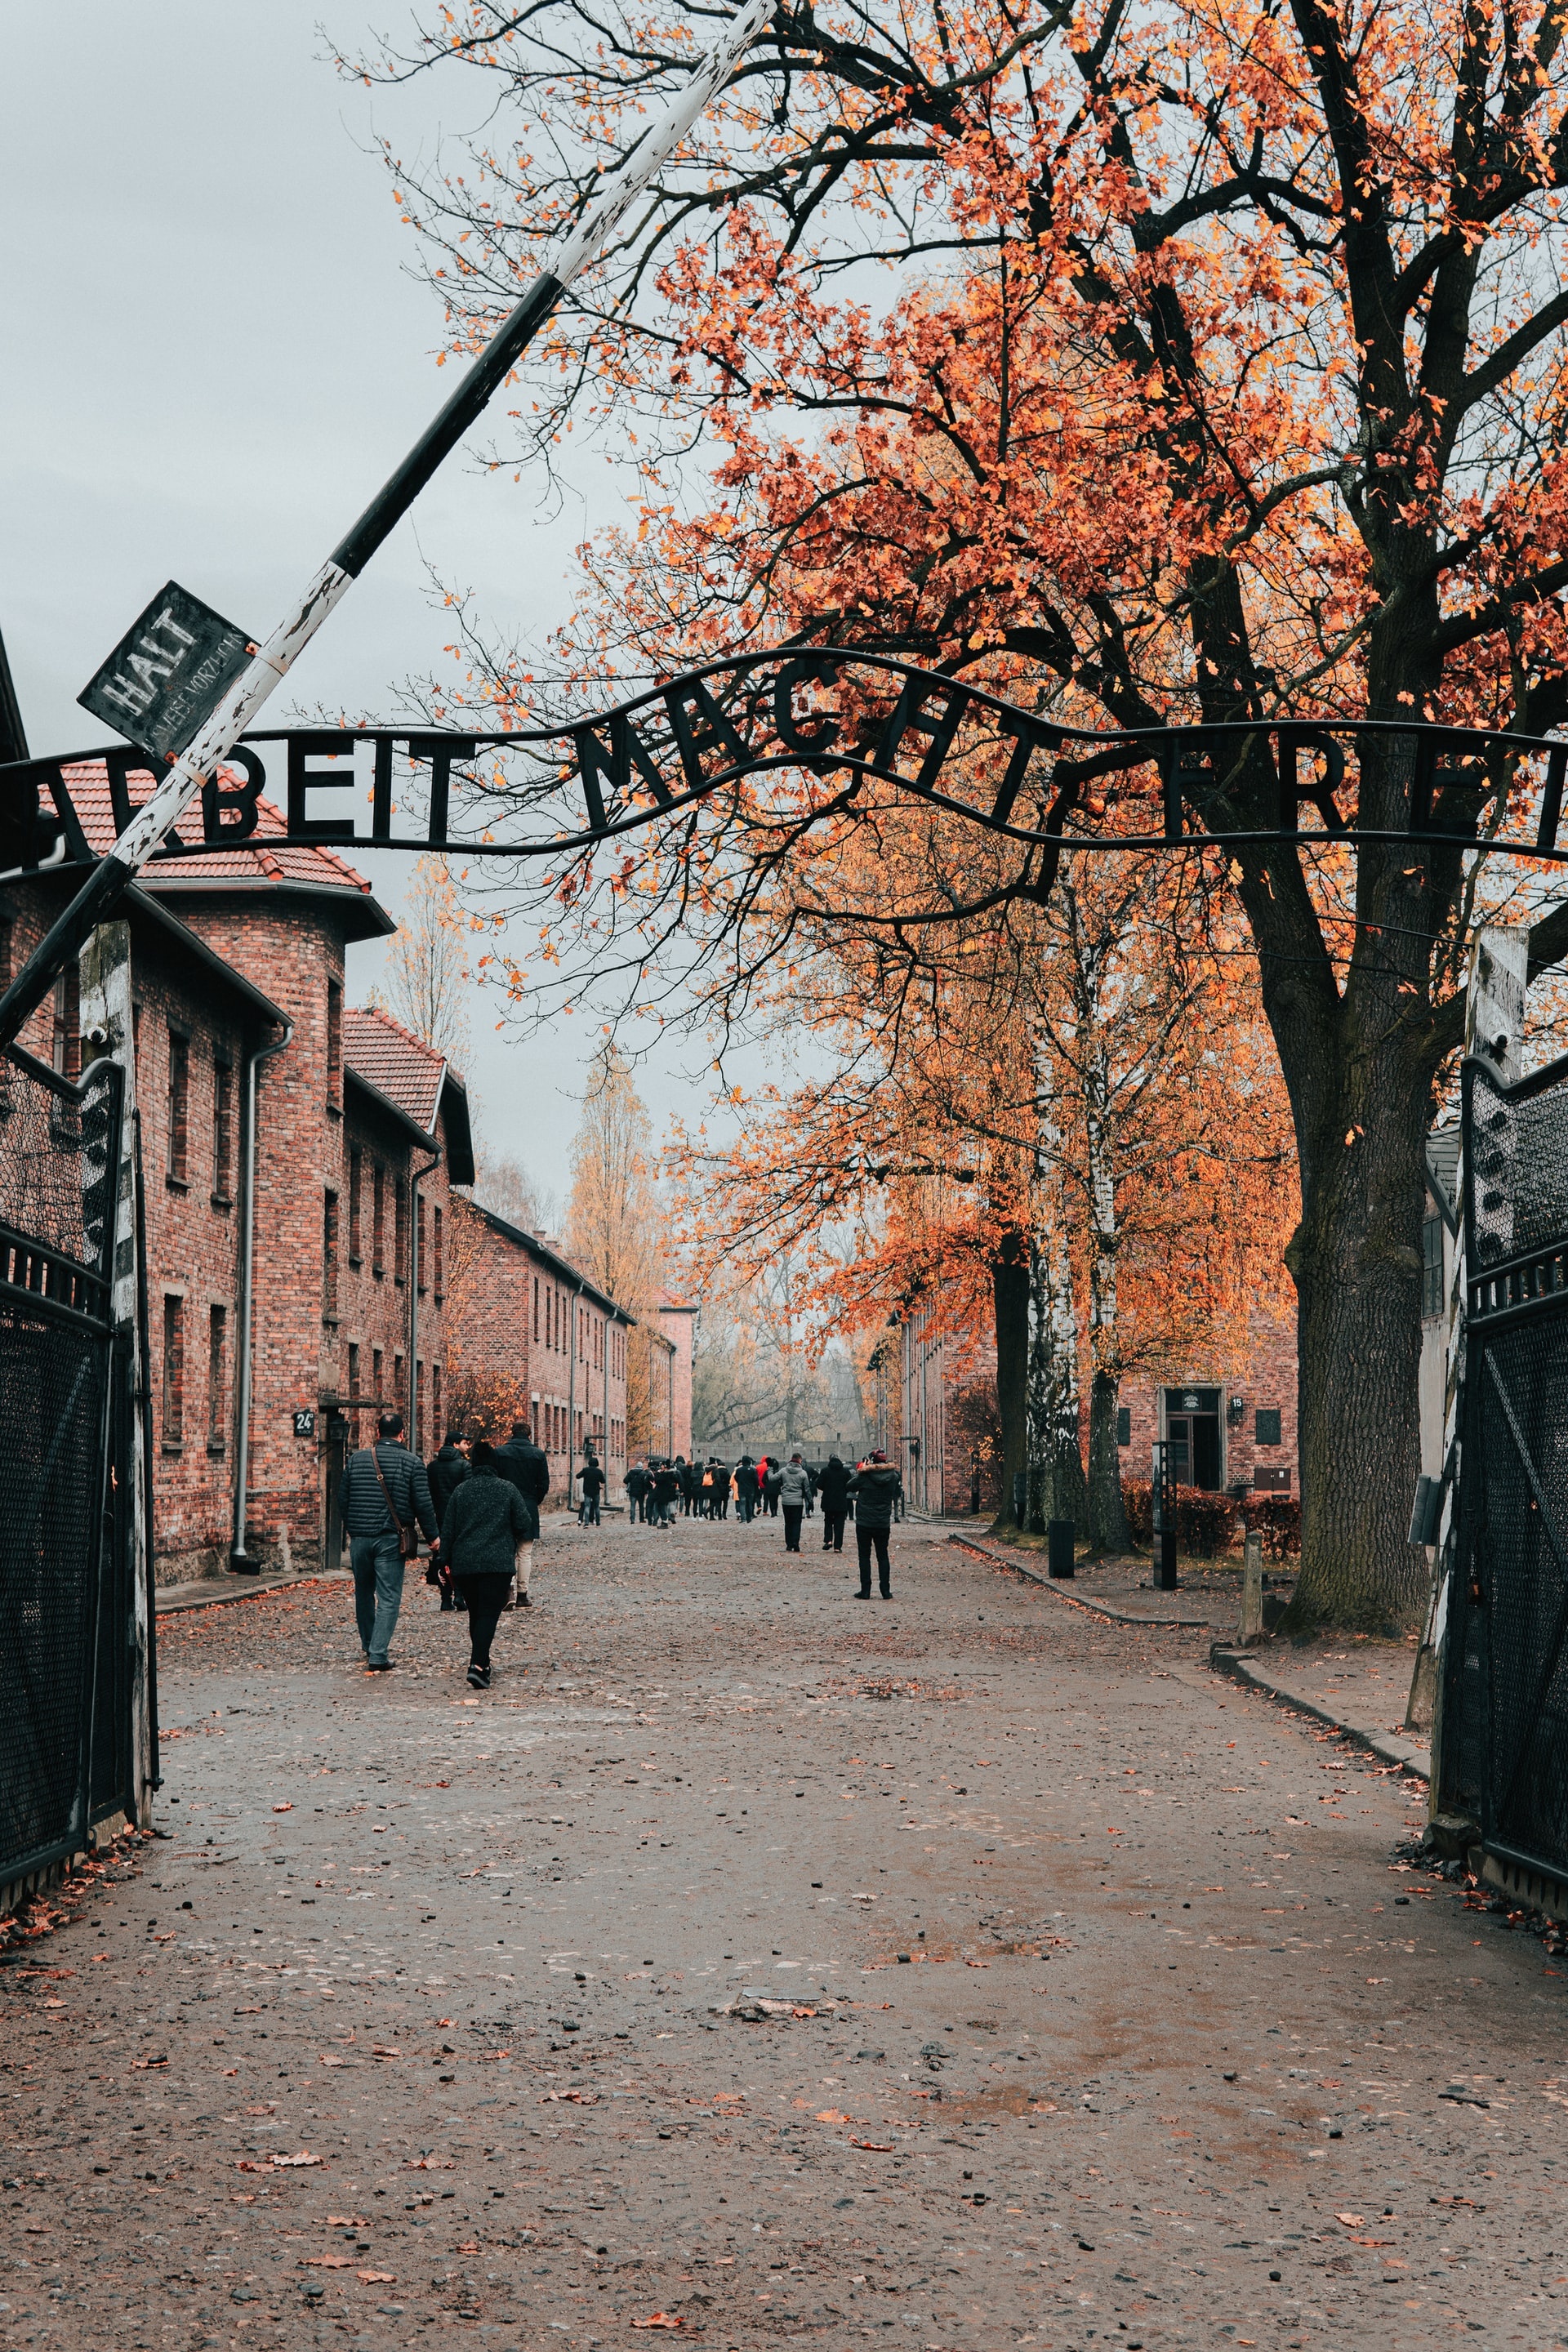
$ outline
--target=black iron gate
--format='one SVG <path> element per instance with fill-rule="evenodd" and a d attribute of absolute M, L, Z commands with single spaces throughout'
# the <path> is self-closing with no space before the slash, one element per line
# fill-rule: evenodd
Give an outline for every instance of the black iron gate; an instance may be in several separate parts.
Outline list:
<path fill-rule="evenodd" d="M 134 1517 L 130 1479 L 132 1391 L 130 1335 L 116 1337 L 110 1307 L 116 1193 L 121 1165 L 121 1083 L 118 1067 L 101 1060 L 76 1085 L 16 1048 L 0 1060 L 0 1886 L 12 1884 L 84 1844 L 90 1824 L 133 1802 Z"/>
<path fill-rule="evenodd" d="M 1443 1699 L 1443 1803 L 1477 1820 L 1487 1852 L 1512 1869 L 1568 1881 L 1568 1057 L 1510 1087 L 1500 1084 L 1479 1060 L 1465 1062 L 1462 1103 L 1467 1313 L 1458 1529 L 1449 1581 Z"/>

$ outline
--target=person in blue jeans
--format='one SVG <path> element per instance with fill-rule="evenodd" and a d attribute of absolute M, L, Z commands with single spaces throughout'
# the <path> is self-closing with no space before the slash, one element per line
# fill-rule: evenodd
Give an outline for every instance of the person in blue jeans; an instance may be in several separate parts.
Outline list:
<path fill-rule="evenodd" d="M 357 1625 L 368 1671 L 390 1671 L 389 1646 L 400 1613 L 405 1565 L 399 1549 L 399 1529 L 417 1525 L 436 1549 L 440 1540 L 425 1465 L 402 1444 L 403 1418 L 395 1412 L 379 1416 L 377 1444 L 353 1452 L 346 1464 L 338 1487 L 342 1520 L 349 1536 Z"/>

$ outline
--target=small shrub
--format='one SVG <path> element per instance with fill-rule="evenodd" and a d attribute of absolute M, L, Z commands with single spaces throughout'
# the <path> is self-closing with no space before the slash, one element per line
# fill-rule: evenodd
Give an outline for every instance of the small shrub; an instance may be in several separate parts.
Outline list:
<path fill-rule="evenodd" d="M 1176 1492 L 1178 1551 L 1191 1558 L 1212 1558 L 1228 1549 L 1239 1530 L 1238 1505 L 1230 1495 L 1178 1486 Z M 1122 1480 L 1123 1503 L 1133 1541 L 1145 1549 L 1152 1544 L 1152 1489 L 1148 1481 Z"/>
<path fill-rule="evenodd" d="M 1300 1507 L 1299 1497 L 1286 1494 L 1253 1495 L 1245 1505 L 1247 1528 L 1261 1534 L 1265 1556 L 1276 1561 L 1300 1555 Z"/>

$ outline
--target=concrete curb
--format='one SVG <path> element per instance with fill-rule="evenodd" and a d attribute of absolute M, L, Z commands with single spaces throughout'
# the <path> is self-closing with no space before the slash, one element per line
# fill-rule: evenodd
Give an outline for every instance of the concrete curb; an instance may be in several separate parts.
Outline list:
<path fill-rule="evenodd" d="M 993 1564 L 1003 1566 L 1036 1585 L 1053 1599 L 1071 1608 L 1110 1622 L 1158 1629 L 1207 1630 L 1214 1622 L 1207 1617 L 1148 1615 L 1119 1608 L 1116 1604 L 1072 1594 L 1009 1555 L 956 1535 L 950 1535 L 946 1541 Z"/>
<path fill-rule="evenodd" d="M 194 1609 L 203 1609 L 254 1600 L 263 1594 L 283 1590 L 297 1589 L 327 1581 L 351 1581 L 348 1570 L 332 1570 L 312 1575 L 286 1575 L 262 1576 L 222 1585 L 213 1579 L 214 1590 L 205 1590 L 205 1580 L 200 1585 L 175 1585 L 159 1589 L 155 1594 L 155 1613 L 160 1617 Z"/>
<path fill-rule="evenodd" d="M 1333 1714 L 1314 1701 L 1263 1673 L 1247 1654 L 1217 1643 L 1211 1646 L 1210 1662 L 1215 1670 L 1277 1702 L 1310 1717 L 1387 1762 L 1399 1766 L 1423 1780 L 1429 1780 L 1430 1763 L 1429 1750 L 1419 1744 L 1368 1726 L 1359 1726 Z"/>

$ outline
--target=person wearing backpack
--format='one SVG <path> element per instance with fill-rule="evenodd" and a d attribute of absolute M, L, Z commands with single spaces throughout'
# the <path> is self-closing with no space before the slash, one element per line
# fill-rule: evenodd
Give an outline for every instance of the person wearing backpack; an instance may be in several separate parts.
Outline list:
<path fill-rule="evenodd" d="M 406 1560 L 417 1558 L 419 1530 L 438 1549 L 440 1538 L 425 1465 L 402 1442 L 403 1418 L 394 1411 L 379 1415 L 377 1443 L 352 1453 L 340 1478 L 338 1500 L 342 1525 L 349 1536 L 357 1625 L 367 1670 L 378 1673 L 392 1670 L 389 1647 L 400 1613 Z"/>
<path fill-rule="evenodd" d="M 536 1502 L 498 1474 L 495 1448 L 481 1439 L 471 1449 L 468 1478 L 456 1490 L 447 1507 L 443 1545 L 453 1578 L 466 1601 L 470 1637 L 469 1685 L 478 1691 L 490 1688 L 492 1639 L 509 1596 L 518 1547 L 534 1541 L 540 1526 Z"/>

